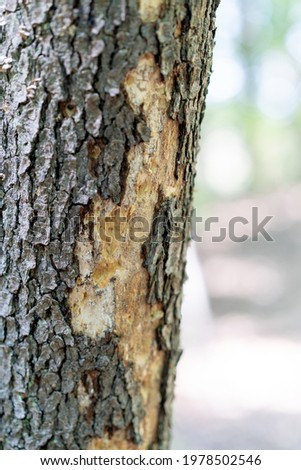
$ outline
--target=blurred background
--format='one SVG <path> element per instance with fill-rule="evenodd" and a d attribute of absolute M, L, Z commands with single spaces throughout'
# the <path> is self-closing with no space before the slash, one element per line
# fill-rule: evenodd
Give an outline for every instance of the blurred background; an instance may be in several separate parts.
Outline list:
<path fill-rule="evenodd" d="M 182 344 L 184 351 L 178 367 L 174 413 L 173 449 L 301 449 L 301 294 L 301 160 L 300 156 L 301 138 L 301 3 L 297 0 L 222 0 L 218 10 L 216 44 L 206 113 L 202 128 L 201 151 L 198 160 L 195 200 L 196 214 L 204 219 L 211 216 L 219 217 L 219 222 L 211 232 L 204 232 L 204 223 L 198 223 L 198 234 L 204 238 L 202 242 L 192 242 L 189 249 L 187 270 L 188 276 L 184 290 Z M 223 242 L 212 242 L 212 236 L 219 234 L 219 227 L 227 227 L 232 216 L 242 216 L 251 221 L 252 207 L 258 207 L 259 221 L 268 216 L 274 216 L 265 227 L 274 241 L 266 241 L 261 234 L 257 241 L 250 241 L 251 225 L 241 226 L 236 235 L 249 234 L 249 240 L 240 243 L 231 241 L 228 235 Z"/>

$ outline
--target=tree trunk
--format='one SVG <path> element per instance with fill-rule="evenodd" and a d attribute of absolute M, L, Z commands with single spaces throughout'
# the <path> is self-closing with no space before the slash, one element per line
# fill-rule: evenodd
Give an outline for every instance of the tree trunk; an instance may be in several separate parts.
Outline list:
<path fill-rule="evenodd" d="M 175 369 L 179 356 L 180 300 L 195 167 L 195 156 L 211 65 L 216 0 L 151 0 L 67 0 L 7 0 L 0 21 L 1 47 L 0 70 L 2 96 L 3 226 L 1 329 L 1 415 L 3 449 L 152 449 L 168 447 Z"/>

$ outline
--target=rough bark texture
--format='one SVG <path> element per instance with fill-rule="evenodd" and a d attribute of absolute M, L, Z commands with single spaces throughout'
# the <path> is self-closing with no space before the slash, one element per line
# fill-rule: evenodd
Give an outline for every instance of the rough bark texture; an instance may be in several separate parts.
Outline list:
<path fill-rule="evenodd" d="M 168 444 L 175 369 L 179 356 L 179 332 L 181 287 L 184 275 L 185 241 L 173 242 L 170 235 L 177 216 L 184 220 L 184 233 L 190 215 L 196 151 L 211 65 L 216 0 L 142 0 L 138 3 L 134 0 L 7 0 L 0 17 L 1 54 L 0 61 L 1 96 L 3 228 L 1 326 L 1 429 L 3 449 L 165 448 Z M 121 228 L 124 241 L 102 237 L 106 216 L 116 223 L 119 215 L 128 219 L 143 215 L 149 222 L 143 243 L 127 238 L 127 224 Z"/>

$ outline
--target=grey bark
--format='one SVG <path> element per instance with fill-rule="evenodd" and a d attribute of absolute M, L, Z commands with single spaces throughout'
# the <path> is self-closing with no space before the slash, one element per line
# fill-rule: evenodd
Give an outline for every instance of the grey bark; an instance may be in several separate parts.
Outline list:
<path fill-rule="evenodd" d="M 81 230 L 83 217 L 96 194 L 121 206 L 128 172 L 127 159 L 129 149 L 150 138 L 143 114 L 135 115 L 126 98 L 123 83 L 126 74 L 137 65 L 139 58 L 146 53 L 153 54 L 164 78 L 173 72 L 174 80 L 169 116 L 180 124 L 178 153 L 174 166 L 175 176 L 184 167 L 184 183 L 180 197 L 163 200 L 158 196 L 157 213 L 165 222 L 159 225 L 154 221 L 150 238 L 140 250 L 149 276 L 149 291 L 144 293 L 148 303 L 161 302 L 164 315 L 158 328 L 157 347 L 165 351 L 157 436 L 148 448 L 164 448 L 168 446 L 175 371 L 180 352 L 179 335 L 181 289 L 184 275 L 186 239 L 175 248 L 170 241 L 167 228 L 177 214 L 188 222 L 190 216 L 196 152 L 211 66 L 216 0 L 167 0 L 162 3 L 159 19 L 147 23 L 142 21 L 135 0 L 7 0 L 1 14 L 1 145 L 3 213 L 0 337 L 1 375 L 0 405 L 2 445 L 4 449 L 84 449 L 92 438 L 113 435 L 115 430 L 125 430 L 126 439 L 131 443 L 143 446 L 139 425 L 144 415 L 139 382 L 134 378 L 131 364 L 125 364 L 118 354 L 118 336 L 112 331 L 100 339 L 73 332 L 67 298 L 79 274 L 78 261 L 74 253 L 76 240 Z M 84 414 L 80 413 L 78 386 L 80 380 L 89 396 L 89 410 Z M 180 24 L 181 34 L 175 38 L 174 28 Z M 91 158 L 94 146 L 100 151 Z M 158 243 L 150 243 L 155 233 Z"/>

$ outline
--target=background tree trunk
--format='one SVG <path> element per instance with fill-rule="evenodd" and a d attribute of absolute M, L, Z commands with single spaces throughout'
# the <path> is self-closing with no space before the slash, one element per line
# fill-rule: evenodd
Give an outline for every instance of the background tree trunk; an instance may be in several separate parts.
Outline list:
<path fill-rule="evenodd" d="M 184 276 L 185 240 L 174 242 L 171 235 L 175 222 L 183 220 L 181 231 L 186 234 L 191 207 L 196 149 L 210 72 L 216 0 L 151 0 L 72 0 L 7 0 L 1 15 L 1 50 L 0 67 L 2 98 L 3 214 L 4 247 L 2 255 L 1 350 L 1 413 L 3 449 L 65 449 L 90 448 L 147 449 L 168 447 L 175 369 L 179 356 L 179 329 L 181 288 Z M 146 236 L 138 241 L 127 235 L 133 221 L 143 223 Z M 120 236 L 113 235 L 120 223 Z"/>

